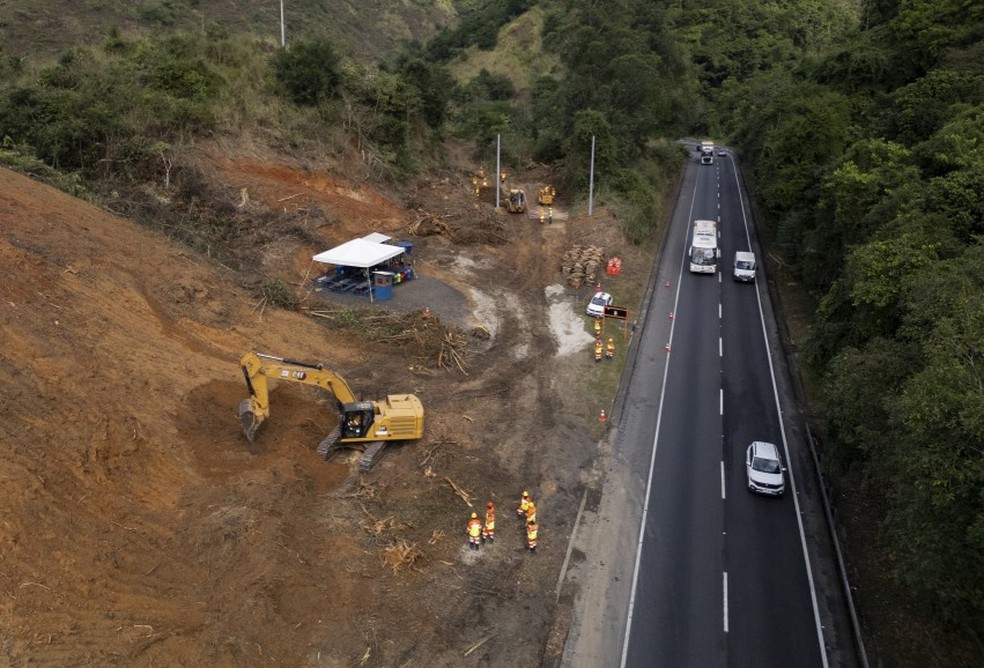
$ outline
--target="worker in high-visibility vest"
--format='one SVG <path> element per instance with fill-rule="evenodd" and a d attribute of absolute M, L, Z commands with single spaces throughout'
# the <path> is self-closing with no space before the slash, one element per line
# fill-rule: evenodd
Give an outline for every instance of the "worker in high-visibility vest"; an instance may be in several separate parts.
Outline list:
<path fill-rule="evenodd" d="M 478 518 L 476 513 L 472 513 L 466 528 L 467 536 L 468 534 L 471 549 L 478 550 L 480 546 L 482 529 L 482 523 Z"/>
<path fill-rule="evenodd" d="M 519 517 L 525 520 L 526 514 L 527 509 L 533 502 L 527 491 L 523 491 L 519 505 L 517 511 Z"/>
<path fill-rule="evenodd" d="M 488 501 L 485 519 L 485 523 L 482 532 L 482 541 L 494 542 L 495 522 L 495 509 L 493 501 Z"/>
<path fill-rule="evenodd" d="M 607 360 L 614 360 L 615 346 L 613 338 L 609 338 L 607 342 L 605 355 Z"/>
<path fill-rule="evenodd" d="M 600 317 L 596 317 L 593 326 L 596 337 L 600 336 L 602 329 L 602 322 Z"/>
<path fill-rule="evenodd" d="M 602 357 L 603 345 L 600 339 L 596 339 L 594 346 L 594 352 L 595 362 L 598 363 L 601 361 Z"/>
<path fill-rule="evenodd" d="M 537 519 L 536 514 L 536 505 L 531 501 L 527 508 L 526 513 L 526 523 L 528 524 L 532 523 L 535 524 Z"/>
<path fill-rule="evenodd" d="M 528 547 L 531 553 L 534 553 L 537 546 L 538 534 L 538 526 L 536 522 L 532 522 L 527 525 L 527 535 Z"/>

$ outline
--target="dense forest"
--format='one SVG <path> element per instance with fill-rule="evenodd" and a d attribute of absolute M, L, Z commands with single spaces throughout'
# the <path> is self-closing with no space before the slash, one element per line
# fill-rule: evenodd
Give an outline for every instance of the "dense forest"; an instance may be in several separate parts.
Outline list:
<path fill-rule="evenodd" d="M 678 137 L 704 135 L 727 141 L 741 153 L 783 271 L 795 278 L 817 305 L 805 354 L 827 475 L 875 518 L 878 540 L 871 561 L 886 565 L 896 604 L 932 634 L 957 633 L 961 655 L 980 657 L 984 619 L 984 79 L 984 4 L 967 0 L 606 0 L 464 0 L 417 4 L 435 17 L 422 32 L 394 27 L 378 49 L 364 39 L 358 49 L 342 41 L 326 2 L 293 2 L 292 16 L 317 16 L 282 49 L 267 21 L 231 23 L 205 0 L 165 0 L 112 14 L 118 3 L 96 2 L 103 28 L 99 38 L 33 50 L 23 36 L 0 45 L 0 161 L 147 222 L 217 256 L 249 225 L 234 208 L 208 203 L 207 183 L 180 158 L 194 144 L 223 137 L 324 164 L 354 149 L 369 177 L 400 184 L 441 165 L 442 141 L 466 141 L 484 156 L 500 134 L 507 163 L 548 162 L 573 186 L 583 184 L 591 136 L 596 138 L 600 195 L 617 194 L 629 238 L 640 241 L 652 234 L 659 190 L 653 184 L 679 168 Z M 927 663 L 898 628 L 880 633 L 892 663 Z M 529 64 L 462 74 L 491 51 Z M 166 200 L 197 201 L 199 206 L 164 206 Z"/>

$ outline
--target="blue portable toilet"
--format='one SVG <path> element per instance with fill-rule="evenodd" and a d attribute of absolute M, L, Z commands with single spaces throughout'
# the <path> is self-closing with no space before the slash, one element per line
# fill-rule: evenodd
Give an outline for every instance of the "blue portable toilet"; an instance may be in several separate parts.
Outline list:
<path fill-rule="evenodd" d="M 393 272 L 377 271 L 373 273 L 374 275 L 374 295 L 376 300 L 385 301 L 392 298 L 393 282 Z"/>
<path fill-rule="evenodd" d="M 413 264 L 413 258 L 412 254 L 413 248 L 413 243 L 405 241 L 397 241 L 394 245 L 404 248 L 404 255 L 403 262 L 408 265 Z"/>

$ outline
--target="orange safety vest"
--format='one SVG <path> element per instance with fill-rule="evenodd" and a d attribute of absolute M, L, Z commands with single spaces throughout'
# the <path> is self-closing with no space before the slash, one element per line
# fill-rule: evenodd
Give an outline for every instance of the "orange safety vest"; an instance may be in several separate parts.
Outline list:
<path fill-rule="evenodd" d="M 527 524 L 534 523 L 536 522 L 536 508 L 535 504 L 531 502 L 526 510 L 526 518 Z"/>
<path fill-rule="evenodd" d="M 494 510 L 486 512 L 485 527 L 486 531 L 490 531 L 494 530 L 495 520 L 495 515 Z"/>
<path fill-rule="evenodd" d="M 528 526 L 527 531 L 527 538 L 530 543 L 535 543 L 537 539 L 538 535 L 538 530 L 537 525 L 533 524 Z"/>
<path fill-rule="evenodd" d="M 519 507 L 519 510 L 526 514 L 527 509 L 532 503 L 531 497 L 525 496 L 521 500 Z"/>
<path fill-rule="evenodd" d="M 481 521 L 477 519 L 470 519 L 467 526 L 467 531 L 470 536 L 476 538 L 480 536 L 481 530 Z"/>
<path fill-rule="evenodd" d="M 607 347 L 607 352 L 610 354 L 614 354 L 614 352 L 615 348 L 614 343 L 608 343 L 606 349 Z"/>

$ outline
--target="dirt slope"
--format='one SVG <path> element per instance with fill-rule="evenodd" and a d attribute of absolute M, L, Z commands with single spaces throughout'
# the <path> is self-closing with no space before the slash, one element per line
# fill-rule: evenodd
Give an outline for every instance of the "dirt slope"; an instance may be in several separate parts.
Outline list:
<path fill-rule="evenodd" d="M 302 314 L 259 309 L 231 272 L 126 221 L 6 170 L 0 170 L 0 262 L 7 269 L 0 287 L 0 601 L 0 663 L 135 665 L 535 665 L 558 654 L 566 627 L 562 610 L 555 616 L 555 586 L 577 504 L 594 455 L 596 438 L 567 389 L 591 370 L 586 358 L 557 357 L 543 287 L 558 280 L 558 261 L 569 241 L 605 243 L 606 225 L 516 223 L 510 245 L 469 248 L 466 260 L 442 237 L 421 240 L 422 264 L 465 288 L 481 318 L 494 323 L 495 337 L 473 350 L 467 375 L 413 362 L 414 352 L 361 343 Z M 299 386 L 274 389 L 274 414 L 252 446 L 239 433 L 234 410 L 245 393 L 237 359 L 250 349 L 330 362 L 357 390 L 416 392 L 428 408 L 427 434 L 422 442 L 393 449 L 369 475 L 359 478 L 352 454 L 323 463 L 312 450 L 337 417 Z M 277 208 L 318 204 L 337 223 L 312 230 L 329 244 L 373 229 L 399 234 L 411 216 L 399 202 L 367 188 L 278 166 L 218 160 L 215 173 L 234 192 L 248 187 L 250 206 Z M 469 509 L 447 480 L 473 493 L 476 507 L 490 497 L 499 502 L 499 541 L 477 555 L 464 548 L 464 527 Z M 512 509 L 524 486 L 536 495 L 544 528 L 542 553 L 528 557 Z M 265 269 L 295 278 L 306 273 L 313 248 L 287 242 L 264 249 Z M 386 565 L 387 549 L 415 547 L 418 559 L 400 569 Z M 570 295 L 572 307 L 583 308 L 584 291 Z"/>

